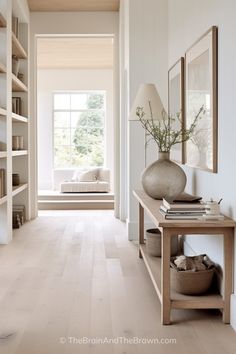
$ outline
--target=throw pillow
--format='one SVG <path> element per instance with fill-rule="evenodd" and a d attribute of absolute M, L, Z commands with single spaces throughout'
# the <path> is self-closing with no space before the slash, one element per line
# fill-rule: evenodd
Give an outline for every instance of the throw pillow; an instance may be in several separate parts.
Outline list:
<path fill-rule="evenodd" d="M 97 179 L 97 169 L 93 169 L 95 170 L 90 170 L 81 174 L 77 177 L 77 181 L 80 182 L 95 182 Z"/>
<path fill-rule="evenodd" d="M 71 179 L 72 182 L 76 182 L 77 180 L 77 178 L 78 170 L 75 170 Z"/>
<path fill-rule="evenodd" d="M 77 182 L 79 178 L 79 176 L 85 172 L 86 172 L 89 170 L 85 168 L 79 168 L 81 169 L 77 169 L 75 170 L 73 175 L 71 179 L 72 182 Z"/>

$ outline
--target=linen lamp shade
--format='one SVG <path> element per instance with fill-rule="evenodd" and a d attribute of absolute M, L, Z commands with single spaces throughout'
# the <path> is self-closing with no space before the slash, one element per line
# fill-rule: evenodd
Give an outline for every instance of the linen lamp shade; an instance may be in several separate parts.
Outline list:
<path fill-rule="evenodd" d="M 155 120 L 160 120 L 162 116 L 162 113 L 164 109 L 164 107 L 161 100 L 156 88 L 154 84 L 150 83 L 145 83 L 147 84 L 141 84 L 138 91 L 135 99 L 132 106 L 129 117 L 129 120 L 138 120 L 138 118 L 136 114 L 136 111 L 137 107 L 142 107 L 145 114 L 143 118 L 145 120 L 150 120 L 151 118 L 149 102 L 150 102 L 153 116 L 154 121 Z"/>

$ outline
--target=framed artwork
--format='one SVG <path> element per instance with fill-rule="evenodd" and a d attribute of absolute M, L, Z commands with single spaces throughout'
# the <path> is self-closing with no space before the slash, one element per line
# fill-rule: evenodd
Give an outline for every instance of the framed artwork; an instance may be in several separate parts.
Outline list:
<path fill-rule="evenodd" d="M 184 123 L 184 58 L 182 57 L 168 70 L 168 114 L 174 117 L 179 113 L 180 115 L 180 120 L 176 120 L 172 128 L 179 130 Z M 171 149 L 171 159 L 179 163 L 184 163 L 184 148 L 183 144 L 175 144 Z"/>
<path fill-rule="evenodd" d="M 201 118 L 197 120 L 196 126 L 193 137 L 185 145 L 185 163 L 189 166 L 216 173 L 217 171 L 217 112 L 217 83 L 218 79 L 217 64 L 217 27 L 214 26 L 209 30 L 196 42 L 186 51 L 185 56 L 186 80 L 186 102 L 185 125 L 188 128 L 193 121 L 200 108 L 203 106 L 205 111 Z"/>

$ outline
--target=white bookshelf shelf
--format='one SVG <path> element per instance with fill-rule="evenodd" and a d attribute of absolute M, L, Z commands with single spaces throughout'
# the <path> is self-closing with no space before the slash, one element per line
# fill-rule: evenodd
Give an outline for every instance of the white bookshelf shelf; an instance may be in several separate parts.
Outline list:
<path fill-rule="evenodd" d="M 17 195 L 23 191 L 28 188 L 28 184 L 26 183 L 22 183 L 24 184 L 20 184 L 19 186 L 14 186 L 12 189 L 12 197 L 16 196 Z"/>
<path fill-rule="evenodd" d="M 17 114 L 16 113 L 12 113 L 12 118 L 13 122 L 24 123 L 28 123 L 28 118 L 25 117 Z"/>
<path fill-rule="evenodd" d="M 7 24 L 5 17 L 3 16 L 1 12 L 0 13 L 0 27 L 1 27 L 5 28 Z"/>
<path fill-rule="evenodd" d="M 27 86 L 13 74 L 12 75 L 12 91 L 15 92 L 27 92 L 28 90 Z"/>
<path fill-rule="evenodd" d="M 6 68 L 4 64 L 0 62 L 0 73 L 6 73 Z"/>
<path fill-rule="evenodd" d="M 6 116 L 7 114 L 6 110 L 0 107 L 0 116 Z"/>
<path fill-rule="evenodd" d="M 2 205 L 7 202 L 7 196 L 3 196 L 5 197 L 0 198 L 0 205 Z"/>
<path fill-rule="evenodd" d="M 6 158 L 7 156 L 7 152 L 5 151 L 0 151 L 0 158 Z"/>
<path fill-rule="evenodd" d="M 28 155 L 28 151 L 26 150 L 13 150 L 12 153 L 13 158 L 14 157 L 19 156 L 23 156 Z"/>
<path fill-rule="evenodd" d="M 16 34 L 12 33 L 12 54 L 17 56 L 20 59 L 27 59 L 27 54 L 25 50 L 18 39 L 15 35 Z"/>

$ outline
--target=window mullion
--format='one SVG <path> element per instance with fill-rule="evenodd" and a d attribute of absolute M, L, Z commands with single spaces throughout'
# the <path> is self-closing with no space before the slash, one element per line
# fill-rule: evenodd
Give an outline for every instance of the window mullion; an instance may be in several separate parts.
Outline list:
<path fill-rule="evenodd" d="M 71 127 L 71 112 L 72 114 L 71 109 L 71 93 L 70 96 L 70 164 L 72 167 L 72 139 L 71 134 L 72 132 Z"/>

